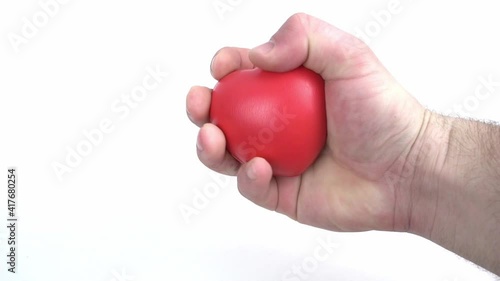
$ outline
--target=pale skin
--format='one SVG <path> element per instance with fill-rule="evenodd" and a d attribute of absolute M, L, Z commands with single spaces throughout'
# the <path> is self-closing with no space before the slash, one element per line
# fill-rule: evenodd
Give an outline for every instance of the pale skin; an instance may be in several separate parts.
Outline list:
<path fill-rule="evenodd" d="M 266 160 L 258 157 L 244 164 L 239 163 L 226 150 L 226 142 L 223 132 L 209 121 L 211 89 L 198 86 L 191 88 L 187 97 L 187 113 L 192 122 L 201 128 L 197 140 L 197 152 L 200 160 L 210 169 L 228 175 L 237 176 L 238 188 L 242 195 L 262 207 L 285 214 L 298 222 L 334 231 L 356 231 L 375 230 L 408 232 L 422 236 L 472 261 L 496 274 L 500 274 L 500 130 L 498 126 L 439 115 L 426 109 L 399 84 L 365 44 L 356 38 L 320 20 L 304 14 L 296 14 L 289 18 L 269 42 L 253 49 L 223 47 L 214 57 L 211 64 L 211 73 L 215 79 L 220 79 L 232 71 L 257 67 L 270 71 L 281 72 L 288 71 L 302 65 L 320 74 L 324 78 L 328 136 L 324 149 L 317 159 L 302 175 L 295 177 L 273 177 L 273 170 Z"/>

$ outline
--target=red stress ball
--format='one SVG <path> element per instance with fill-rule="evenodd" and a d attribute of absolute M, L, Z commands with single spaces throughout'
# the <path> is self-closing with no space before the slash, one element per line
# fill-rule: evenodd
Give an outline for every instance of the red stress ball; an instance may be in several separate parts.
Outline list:
<path fill-rule="evenodd" d="M 247 70 L 240 70 L 232 72 L 220 80 L 213 89 L 210 112 L 211 122 L 220 128 L 226 137 L 227 149 L 238 161 L 244 163 L 255 157 L 262 157 L 270 163 L 274 176 L 296 176 L 302 174 L 314 161 L 324 146 L 327 134 L 324 89 L 324 81 L 321 76 L 303 66 L 291 71 L 282 73 L 264 71 L 258 68 Z"/>

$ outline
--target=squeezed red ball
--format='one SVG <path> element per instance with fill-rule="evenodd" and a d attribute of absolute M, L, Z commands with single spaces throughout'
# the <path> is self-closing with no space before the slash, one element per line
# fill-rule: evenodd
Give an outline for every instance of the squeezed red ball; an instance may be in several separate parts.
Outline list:
<path fill-rule="evenodd" d="M 213 89 L 210 112 L 211 122 L 219 127 L 225 135 L 227 143 L 227 149 L 235 158 L 244 163 L 257 156 L 266 159 L 272 167 L 274 176 L 297 176 L 304 172 L 314 161 L 324 146 L 327 134 L 324 89 L 324 81 L 321 76 L 303 66 L 291 71 L 282 73 L 264 71 L 257 68 L 249 70 L 240 70 L 232 72 L 220 80 Z"/>

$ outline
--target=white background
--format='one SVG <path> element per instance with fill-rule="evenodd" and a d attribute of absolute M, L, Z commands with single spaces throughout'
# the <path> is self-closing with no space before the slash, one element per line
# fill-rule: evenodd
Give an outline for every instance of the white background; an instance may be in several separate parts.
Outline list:
<path fill-rule="evenodd" d="M 10 42 L 13 35 L 21 36 L 25 17 L 30 21 L 43 10 L 38 1 L 1 1 L 0 6 L 0 166 L 4 180 L 7 167 L 17 166 L 19 179 L 17 274 L 7 273 L 6 180 L 0 187 L 0 280 L 104 281 L 195 280 L 280 280 L 296 265 L 300 267 L 319 245 L 318 239 L 335 241 L 338 246 L 325 262 L 296 280 L 394 280 L 484 281 L 496 279 L 489 273 L 425 240 L 411 235 L 379 232 L 355 233 L 333 233 L 298 224 L 281 215 L 261 209 L 240 196 L 232 179 L 212 174 L 198 161 L 195 150 L 197 129 L 185 116 L 185 95 L 192 84 L 214 86 L 208 67 L 213 54 L 222 46 L 253 47 L 266 41 L 290 15 L 299 11 L 308 12 L 350 32 L 370 28 L 370 44 L 381 60 L 408 90 L 429 108 L 444 112 L 469 102 L 464 116 L 499 121 L 500 88 L 487 98 L 474 103 L 474 93 L 481 77 L 500 76 L 499 1 L 400 1 L 402 10 L 377 30 L 373 14 L 386 8 L 389 0 L 327 1 L 278 0 L 274 1 L 222 1 L 233 8 L 221 14 L 214 9 L 213 0 L 179 1 L 121 1 L 71 0 L 49 18 L 48 22 L 18 46 Z M 85 157 L 59 180 L 52 166 L 55 162 L 65 164 L 68 148 L 73 149 L 85 139 L 82 131 L 96 129 L 106 118 L 113 122 L 114 129 Z M 125 117 L 112 110 L 112 105 L 126 95 L 147 76 L 146 67 L 158 68 L 170 74 Z M 214 187 L 221 188 L 188 222 L 178 208 L 192 205 L 196 193 Z"/>

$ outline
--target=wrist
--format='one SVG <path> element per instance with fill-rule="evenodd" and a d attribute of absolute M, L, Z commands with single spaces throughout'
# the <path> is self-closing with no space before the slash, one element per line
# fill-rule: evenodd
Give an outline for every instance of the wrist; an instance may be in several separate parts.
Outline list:
<path fill-rule="evenodd" d="M 449 186 L 453 185 L 454 178 L 446 167 L 447 158 L 449 157 L 450 139 L 452 136 L 454 119 L 440 115 L 434 112 L 426 111 L 422 127 L 409 153 L 404 169 L 411 171 L 412 176 L 407 187 L 410 193 L 409 198 L 408 232 L 413 233 L 426 238 L 431 239 L 436 219 L 440 210 L 440 197 L 445 196 L 441 193 L 449 190 L 442 190 L 444 186 Z"/>
<path fill-rule="evenodd" d="M 416 161 L 414 163 L 414 174 L 409 189 L 411 194 L 408 231 L 428 239 L 488 269 L 498 273 L 500 255 L 495 247 L 500 235 L 500 190 L 499 186 L 500 178 L 500 127 L 469 120 L 447 117 L 432 113 L 429 117 L 410 153 Z"/>

